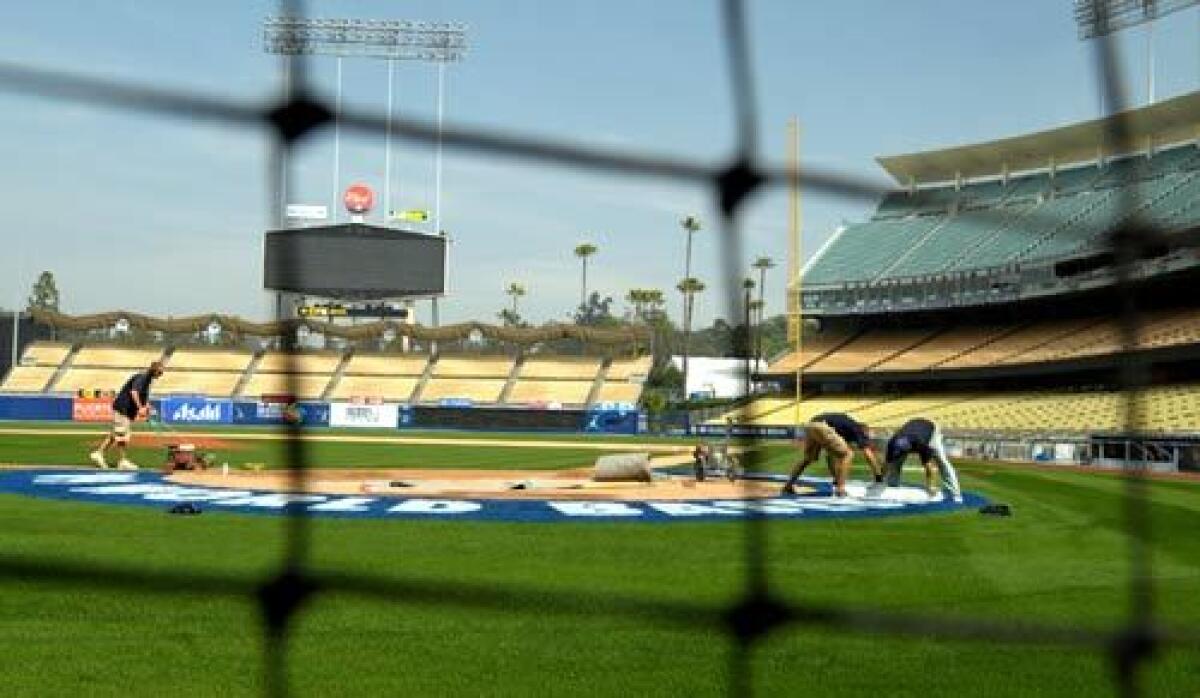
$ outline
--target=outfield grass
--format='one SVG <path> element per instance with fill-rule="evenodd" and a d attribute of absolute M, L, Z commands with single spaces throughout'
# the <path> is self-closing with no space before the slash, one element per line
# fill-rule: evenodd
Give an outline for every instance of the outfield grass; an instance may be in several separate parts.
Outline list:
<path fill-rule="evenodd" d="M 547 595 L 573 592 L 717 606 L 736 597 L 743 581 L 742 528 L 735 523 L 605 524 L 525 524 L 388 520 L 314 520 L 311 562 L 319 570 L 425 582 L 435 590 L 456 582 L 525 590 L 508 609 L 485 610 L 338 595 L 318 597 L 299 620 L 290 644 L 291 676 L 297 695 L 728 695 L 729 642 L 722 635 L 647 624 L 639 618 L 593 615 L 567 616 L 538 612 Z M 1126 609 L 1128 570 L 1119 478 L 1099 474 L 962 463 L 963 486 L 1014 506 L 1013 519 L 992 519 L 972 513 L 834 521 L 774 521 L 769 524 L 769 576 L 776 593 L 795 600 L 858 604 L 891 610 L 1102 627 L 1121 618 Z M 260 627 L 250 599 L 206 596 L 201 585 L 182 587 L 179 595 L 138 594 L 91 585 L 73 587 L 0 577 L 0 687 L 6 695 L 255 695 L 262 678 Z M 755 650 L 752 668 L 759 695 L 1112 695 L 1110 668 L 1099 654 L 1049 648 L 850 636 L 793 626 L 772 636 Z M 66 503 L 0 495 L 0 555 L 127 568 L 227 575 L 250 583 L 280 560 L 281 520 L 223 513 L 180 518 L 141 508 Z M 1158 614 L 1172 624 L 1200 626 L 1200 483 L 1157 481 L 1149 484 Z M 1150 696 L 1200 695 L 1200 651 L 1166 653 L 1146 674 Z M 20 460 L 28 448 L 0 436 L 0 461 Z M 789 449 L 776 446 L 769 455 L 776 468 L 790 460 Z"/>

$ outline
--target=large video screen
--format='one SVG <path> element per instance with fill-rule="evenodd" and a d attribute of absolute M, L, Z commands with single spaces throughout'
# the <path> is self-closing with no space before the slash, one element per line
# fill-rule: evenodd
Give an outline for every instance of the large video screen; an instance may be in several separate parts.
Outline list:
<path fill-rule="evenodd" d="M 264 287 L 270 290 L 287 291 L 332 298 L 374 298 L 440 295 L 444 293 L 446 242 L 444 237 L 359 224 L 270 231 L 266 235 L 264 254 Z"/>

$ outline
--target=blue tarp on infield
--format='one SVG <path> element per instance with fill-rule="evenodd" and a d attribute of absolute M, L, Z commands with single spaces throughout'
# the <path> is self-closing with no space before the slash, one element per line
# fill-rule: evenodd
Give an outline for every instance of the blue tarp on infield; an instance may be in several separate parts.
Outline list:
<path fill-rule="evenodd" d="M 206 512 L 229 512 L 245 514 L 278 515 L 299 509 L 315 517 L 346 518 L 533 522 L 626 521 L 650 522 L 740 520 L 755 507 L 767 518 L 805 519 L 840 519 L 922 514 L 977 508 L 987 503 L 985 498 L 968 492 L 962 504 L 918 498 L 915 487 L 894 488 L 900 497 L 893 499 L 863 497 L 831 498 L 829 482 L 805 478 L 802 483 L 816 491 L 810 495 L 768 498 L 760 500 L 644 501 L 518 500 L 466 499 L 392 496 L 298 495 L 271 491 L 190 486 L 166 482 L 160 473 L 50 469 L 0 471 L 0 492 L 39 498 L 157 508 L 163 510 L 182 502 L 195 502 Z M 777 479 L 766 474 L 761 479 Z"/>

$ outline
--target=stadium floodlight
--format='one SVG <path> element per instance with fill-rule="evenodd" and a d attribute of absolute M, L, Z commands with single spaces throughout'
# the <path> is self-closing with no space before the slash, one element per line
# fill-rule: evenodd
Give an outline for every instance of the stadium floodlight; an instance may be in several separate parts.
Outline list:
<path fill-rule="evenodd" d="M 1080 39 L 1085 40 L 1102 37 L 1125 29 L 1143 24 L 1148 24 L 1147 39 L 1147 104 L 1153 104 L 1155 100 L 1155 67 L 1154 24 L 1156 20 L 1166 15 L 1200 4 L 1200 0 L 1075 0 L 1074 15 L 1078 27 Z M 1101 96 L 1101 113 L 1104 113 L 1103 94 Z"/>
<path fill-rule="evenodd" d="M 330 19 L 277 16 L 265 18 L 263 26 L 264 52 L 286 56 L 329 55 L 337 58 L 337 90 L 334 126 L 333 204 L 331 210 L 335 223 L 338 212 L 337 200 L 340 181 L 340 129 L 337 117 L 341 109 L 342 59 L 346 57 L 380 59 L 388 61 L 388 88 L 385 157 L 384 216 L 391 210 L 391 122 L 393 107 L 394 66 L 396 61 L 418 61 L 438 64 L 437 115 L 438 135 L 435 158 L 435 195 L 433 225 L 435 234 L 441 231 L 442 131 L 444 104 L 445 65 L 463 60 L 467 50 L 466 25 L 458 22 L 430 22 L 399 20 Z"/>
<path fill-rule="evenodd" d="M 1075 0 L 1074 16 L 1079 29 L 1080 39 L 1096 38 L 1157 19 L 1166 15 L 1200 4 L 1200 0 Z"/>
<path fill-rule="evenodd" d="M 268 17 L 264 22 L 264 48 L 267 53 L 286 55 L 329 55 L 345 57 L 362 57 L 392 60 L 414 60 L 445 63 L 461 60 L 466 52 L 466 25 L 459 23 L 386 20 L 332 19 L 312 19 L 292 17 Z"/>

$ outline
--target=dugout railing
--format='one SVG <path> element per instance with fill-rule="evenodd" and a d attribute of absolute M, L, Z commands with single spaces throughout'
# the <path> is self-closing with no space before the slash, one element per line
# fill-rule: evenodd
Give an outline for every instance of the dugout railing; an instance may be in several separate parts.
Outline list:
<path fill-rule="evenodd" d="M 531 587 L 496 587 L 461 580 L 403 576 L 387 577 L 331 573 L 310 567 L 310 521 L 300 508 L 290 509 L 280 563 L 264 580 L 252 581 L 189 570 L 144 569 L 10 553 L 0 554 L 0 577 L 37 583 L 43 587 L 105 588 L 165 594 L 202 593 L 258 599 L 264 637 L 267 694 L 287 696 L 287 637 L 315 595 L 342 594 L 420 605 L 574 617 L 580 620 L 618 615 L 648 624 L 726 634 L 733 648 L 727 668 L 729 693 L 739 696 L 754 694 L 750 657 L 755 647 L 787 627 L 860 635 L 904 636 L 950 642 L 1008 643 L 1026 646 L 1055 646 L 1103 654 L 1111 668 L 1114 685 L 1120 695 L 1139 695 L 1139 669 L 1174 647 L 1200 648 L 1200 628 L 1175 627 L 1156 614 L 1150 522 L 1143 467 L 1125 469 L 1123 507 L 1130 565 L 1129 612 L 1116 627 L 1082 627 L 1033 618 L 1017 621 L 896 612 L 862 606 L 842 606 L 784 600 L 767 572 L 767 526 L 757 507 L 749 506 L 740 524 L 744 531 L 742 591 L 730 605 L 715 605 Z M 722 0 L 721 11 L 730 93 L 736 121 L 736 148 L 732 157 L 718 164 L 451 126 L 443 129 L 424 121 L 397 118 L 390 122 L 391 137 L 500 158 L 628 177 L 662 178 L 707 187 L 720 213 L 719 247 L 726 317 L 740 317 L 743 248 L 739 220 L 749 196 L 764 187 L 799 186 L 831 195 L 876 201 L 887 193 L 870 183 L 813 168 L 797 172 L 764 164 L 759 156 L 758 106 L 744 1 Z M 126 111 L 132 114 L 266 131 L 274 139 L 266 204 L 281 225 L 278 203 L 285 176 L 286 153 L 310 132 L 332 125 L 332 108 L 311 91 L 304 57 L 284 59 L 285 90 L 264 102 L 246 102 L 0 62 L 0 90 Z M 1135 261 L 1158 242 L 1161 233 L 1132 221 L 1109 237 L 1125 347 L 1137 345 L 1138 311 L 1131 287 Z M 1091 9 L 1100 90 L 1113 113 L 1105 122 L 1108 146 L 1128 145 L 1131 141 L 1122 110 L 1126 102 L 1116 60 L 1116 44 L 1108 35 L 1107 3 L 1080 1 Z M 1147 370 L 1134 353 L 1127 356 L 1122 367 L 1127 433 L 1138 434 L 1140 421 L 1137 392 L 1148 380 Z M 309 460 L 300 425 L 290 425 L 286 454 L 292 490 L 307 490 Z M 339 114 L 340 129 L 383 135 L 390 123 L 381 116 L 350 109 Z M 304 16 L 300 0 L 283 0 L 281 15 Z M 1125 192 L 1119 209 L 1134 212 L 1137 202 Z M 750 346 L 741 346 L 738 354 L 750 361 Z M 1175 241 L 1196 247 L 1199 240 Z M 745 467 L 755 469 L 753 455 Z"/>

